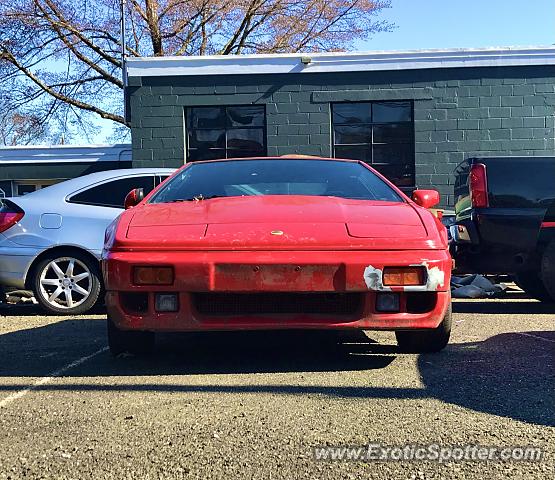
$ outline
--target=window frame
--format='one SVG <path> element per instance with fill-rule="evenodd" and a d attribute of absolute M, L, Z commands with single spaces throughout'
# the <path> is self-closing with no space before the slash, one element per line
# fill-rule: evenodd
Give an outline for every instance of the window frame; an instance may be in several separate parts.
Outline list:
<path fill-rule="evenodd" d="M 173 174 L 163 174 L 157 173 L 156 175 L 155 173 L 154 189 L 155 189 L 164 181 L 172 175 Z"/>
<path fill-rule="evenodd" d="M 255 156 L 267 156 L 268 145 L 267 138 L 267 110 L 265 104 L 227 104 L 225 105 L 201 105 L 187 106 L 184 113 L 185 119 L 185 156 L 186 162 L 201 161 L 206 161 L 219 159 L 240 158 L 249 158 L 247 157 L 228 156 L 229 151 L 237 150 L 238 149 L 228 148 L 228 130 L 262 130 L 263 150 Z M 213 159 L 192 159 L 190 154 L 191 150 L 189 138 L 190 131 L 204 131 L 221 130 L 221 128 L 197 128 L 191 129 L 189 126 L 189 113 L 194 109 L 201 109 L 203 108 L 216 108 L 225 109 L 226 126 L 224 126 L 225 144 L 224 148 L 217 148 L 212 150 L 222 151 L 225 156 L 217 157 Z M 257 107 L 262 108 L 263 121 L 261 126 L 247 126 L 235 127 L 226 125 L 228 121 L 227 108 L 237 108 L 239 107 Z M 199 149 L 193 148 L 193 152 Z"/>
<path fill-rule="evenodd" d="M 387 178 L 399 188 L 404 189 L 413 189 L 416 184 L 415 132 L 414 113 L 414 100 L 410 99 L 397 100 L 348 101 L 334 102 L 330 102 L 331 144 L 331 150 L 334 158 L 345 158 L 337 155 L 335 147 L 363 147 L 370 148 L 371 160 L 367 161 L 363 159 L 353 159 L 365 163 L 379 172 Z M 395 165 L 381 162 L 374 163 L 374 146 L 379 146 L 381 145 L 390 145 L 394 146 L 405 145 L 409 146 L 410 167 L 412 168 L 412 181 L 411 185 L 399 185 L 392 179 L 380 171 L 380 166 Z M 410 121 L 382 122 L 374 122 L 373 104 L 386 104 L 390 103 L 407 103 L 410 107 Z M 370 122 L 348 123 L 338 123 L 334 122 L 334 106 L 344 104 L 361 105 L 370 105 Z M 370 137 L 369 142 L 361 143 L 336 143 L 336 127 L 342 126 L 360 126 L 370 128 Z M 374 142 L 374 127 L 389 126 L 391 125 L 408 126 L 409 138 L 408 142 Z"/>

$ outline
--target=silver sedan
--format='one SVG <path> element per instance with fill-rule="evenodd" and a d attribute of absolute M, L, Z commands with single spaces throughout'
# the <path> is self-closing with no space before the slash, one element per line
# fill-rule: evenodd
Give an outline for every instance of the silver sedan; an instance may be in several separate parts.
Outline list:
<path fill-rule="evenodd" d="M 86 312 L 98 301 L 102 288 L 102 281 L 99 263 L 106 227 L 122 212 L 125 197 L 133 188 L 142 188 L 145 195 L 173 173 L 172 169 L 149 169 L 121 169 L 94 173 L 56 184 L 21 197 L 0 199 L 0 285 L 33 290 L 38 303 L 51 313 L 74 314 Z"/>

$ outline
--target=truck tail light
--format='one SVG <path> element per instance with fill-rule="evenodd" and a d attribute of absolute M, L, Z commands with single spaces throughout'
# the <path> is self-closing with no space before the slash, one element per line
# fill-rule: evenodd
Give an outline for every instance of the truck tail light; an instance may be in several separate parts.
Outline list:
<path fill-rule="evenodd" d="M 0 232 L 4 232 L 10 228 L 22 219 L 24 215 L 24 211 L 11 201 L 0 199 Z"/>
<path fill-rule="evenodd" d="M 172 285 L 174 280 L 174 272 L 172 267 L 160 266 L 139 266 L 133 268 L 133 283 L 136 285 Z"/>
<path fill-rule="evenodd" d="M 415 267 L 385 267 L 383 271 L 383 277 L 382 281 L 384 286 L 414 286 L 425 285 L 426 281 L 426 276 L 424 267 L 417 266 Z"/>
<path fill-rule="evenodd" d="M 482 208 L 490 206 L 489 205 L 487 183 L 486 166 L 480 163 L 472 164 L 469 175 L 470 193 L 472 207 L 477 208 Z"/>

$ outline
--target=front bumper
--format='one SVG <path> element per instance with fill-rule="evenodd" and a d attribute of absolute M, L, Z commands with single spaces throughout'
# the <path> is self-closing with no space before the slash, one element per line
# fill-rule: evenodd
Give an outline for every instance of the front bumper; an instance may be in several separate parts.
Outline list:
<path fill-rule="evenodd" d="M 450 281 L 451 259 L 447 251 L 439 250 L 419 251 L 385 251 L 237 252 L 194 252 L 190 251 L 172 252 L 110 252 L 103 261 L 103 266 L 108 314 L 118 327 L 127 330 L 182 331 L 252 329 L 333 328 L 380 329 L 386 330 L 435 328 L 442 321 L 450 302 L 449 285 Z M 199 311 L 194 300 L 196 294 L 205 292 L 235 295 L 253 293 L 360 293 L 360 308 L 347 314 L 315 314 L 303 312 L 252 314 L 215 315 Z M 418 287 L 383 287 L 380 275 L 385 266 L 404 266 L 425 265 L 428 272 L 428 284 Z M 174 267 L 175 280 L 172 286 L 136 286 L 132 284 L 132 268 L 138 265 L 170 265 Z M 393 291 L 400 294 L 401 311 L 396 313 L 378 312 L 376 308 L 376 294 Z M 154 299 L 155 293 L 177 293 L 179 301 L 179 311 L 171 313 L 155 312 Z M 407 311 L 407 304 L 414 295 L 425 295 L 433 300 L 424 311 Z M 137 310 L 128 304 L 129 293 L 145 300 Z"/>

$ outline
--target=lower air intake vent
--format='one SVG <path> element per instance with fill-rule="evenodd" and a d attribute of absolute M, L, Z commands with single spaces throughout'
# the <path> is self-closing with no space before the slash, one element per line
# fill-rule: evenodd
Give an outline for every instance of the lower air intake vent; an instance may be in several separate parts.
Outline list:
<path fill-rule="evenodd" d="M 252 315 L 271 314 L 303 314 L 326 315 L 353 315 L 361 311 L 363 296 L 359 293 L 258 293 L 254 294 L 232 293 L 196 293 L 192 295 L 195 308 L 201 314 L 211 316 Z"/>

